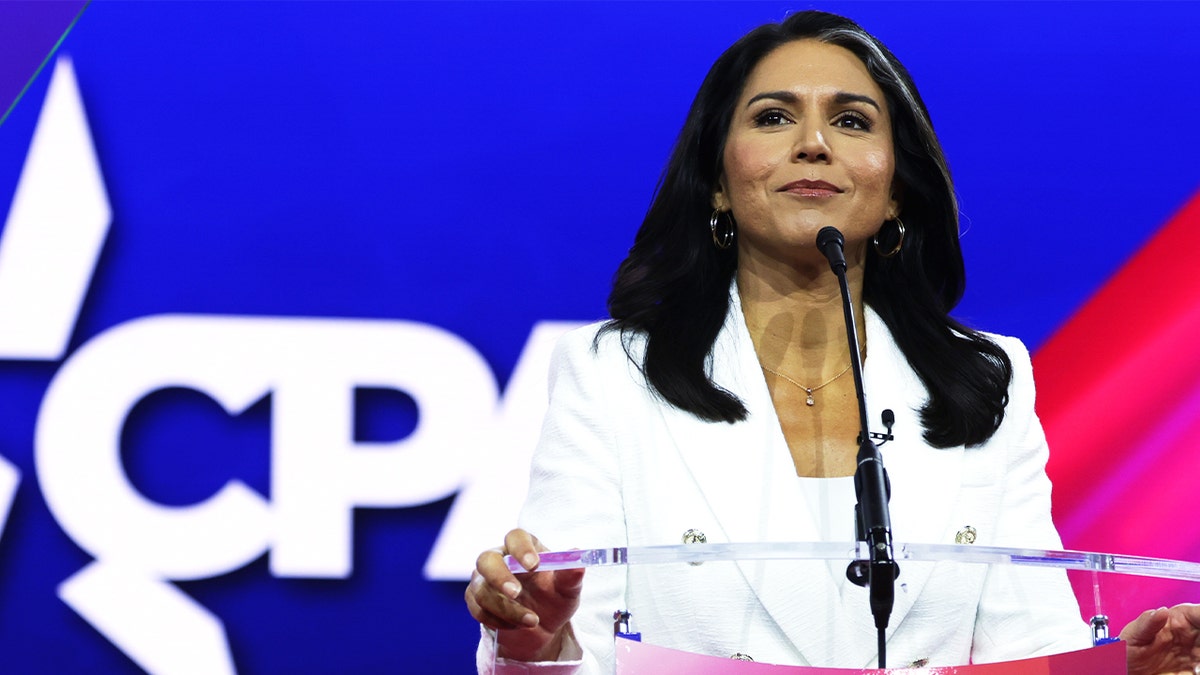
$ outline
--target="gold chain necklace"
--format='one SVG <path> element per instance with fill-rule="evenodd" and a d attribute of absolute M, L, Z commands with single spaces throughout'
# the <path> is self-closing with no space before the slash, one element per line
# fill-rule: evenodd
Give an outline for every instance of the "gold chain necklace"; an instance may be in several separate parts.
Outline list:
<path fill-rule="evenodd" d="M 821 384 L 815 387 L 808 387 L 799 383 L 799 382 L 784 374 L 761 364 L 762 369 L 785 380 L 806 392 L 807 396 L 806 403 L 810 407 L 815 405 L 814 392 L 819 390 L 834 382 L 845 374 L 852 368 L 853 361 L 848 366 L 832 378 Z"/>

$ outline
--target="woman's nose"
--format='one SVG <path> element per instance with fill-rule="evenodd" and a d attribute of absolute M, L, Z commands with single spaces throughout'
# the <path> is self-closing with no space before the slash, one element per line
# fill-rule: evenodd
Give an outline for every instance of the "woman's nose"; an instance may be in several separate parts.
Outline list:
<path fill-rule="evenodd" d="M 798 161 L 805 162 L 829 162 L 830 150 L 825 140 L 823 130 L 820 125 L 806 121 L 797 125 L 798 136 L 794 150 L 794 158 Z"/>

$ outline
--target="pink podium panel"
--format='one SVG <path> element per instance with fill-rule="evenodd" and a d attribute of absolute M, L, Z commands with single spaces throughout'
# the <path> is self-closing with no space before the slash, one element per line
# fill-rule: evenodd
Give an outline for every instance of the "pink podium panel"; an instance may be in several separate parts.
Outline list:
<path fill-rule="evenodd" d="M 838 675 L 861 674 L 980 675 L 1077 675 L 1084 672 L 1090 675 L 1126 675 L 1125 645 L 1121 641 L 1079 651 L 1001 663 L 919 668 L 851 669 L 774 665 L 692 653 L 625 639 L 616 639 L 616 675 L 693 675 L 699 673 L 707 675 Z"/>

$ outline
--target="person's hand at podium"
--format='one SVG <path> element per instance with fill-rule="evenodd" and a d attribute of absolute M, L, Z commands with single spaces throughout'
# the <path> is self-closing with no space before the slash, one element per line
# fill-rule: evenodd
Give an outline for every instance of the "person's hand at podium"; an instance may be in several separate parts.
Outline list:
<path fill-rule="evenodd" d="M 584 573 L 583 569 L 537 572 L 540 551 L 548 550 L 531 534 L 521 529 L 515 529 L 506 534 L 504 548 L 490 549 L 480 554 L 464 597 L 471 615 L 484 626 L 502 631 L 497 656 L 527 662 L 552 661 L 558 658 L 571 629 L 569 622 L 578 606 Z M 513 555 L 529 573 L 513 574 L 504 562 L 504 555 Z"/>
<path fill-rule="evenodd" d="M 1170 608 L 1161 608 L 1144 612 L 1121 631 L 1120 638 L 1126 642 L 1128 671 L 1129 675 L 1195 675 L 1200 672 L 1200 604 L 1181 604 Z"/>

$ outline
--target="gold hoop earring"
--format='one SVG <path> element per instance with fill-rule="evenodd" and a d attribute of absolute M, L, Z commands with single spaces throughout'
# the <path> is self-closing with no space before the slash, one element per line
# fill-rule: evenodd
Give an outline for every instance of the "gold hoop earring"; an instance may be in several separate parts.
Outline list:
<path fill-rule="evenodd" d="M 732 216 L 730 212 L 726 212 L 726 225 L 718 231 L 720 223 L 720 217 L 723 213 L 719 210 L 714 210 L 710 218 L 709 224 L 712 237 L 715 246 L 719 249 L 724 250 L 729 248 L 733 243 L 735 236 L 735 225 Z"/>
<path fill-rule="evenodd" d="M 890 221 L 885 221 L 885 225 L 889 222 L 894 222 L 897 230 L 897 239 L 893 248 L 885 252 L 881 248 L 878 232 L 873 239 L 873 244 L 877 254 L 883 258 L 891 258 L 899 254 L 902 248 L 905 236 L 905 228 L 903 223 L 899 217 L 895 217 Z"/>

